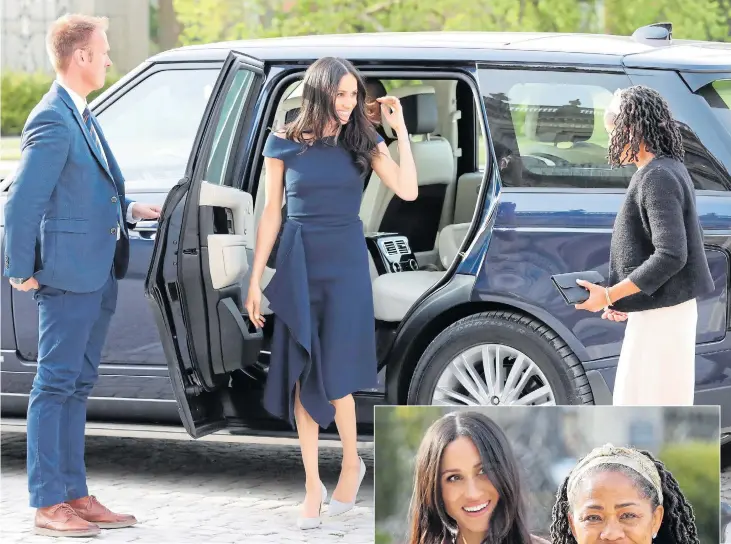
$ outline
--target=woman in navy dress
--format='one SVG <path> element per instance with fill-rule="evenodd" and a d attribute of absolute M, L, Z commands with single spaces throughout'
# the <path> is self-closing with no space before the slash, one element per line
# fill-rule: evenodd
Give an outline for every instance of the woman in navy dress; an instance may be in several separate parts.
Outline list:
<path fill-rule="evenodd" d="M 390 96 L 378 98 L 383 116 L 398 137 L 400 165 L 396 164 L 366 114 L 366 92 L 362 78 L 349 61 L 328 56 L 313 63 L 305 73 L 303 85 L 303 105 L 297 118 L 277 133 L 269 134 L 264 150 L 266 173 L 266 202 L 259 226 L 246 308 L 253 323 L 262 327 L 260 280 L 281 227 L 282 195 L 286 189 L 287 214 L 276 255 L 276 272 L 264 291 L 275 317 L 269 373 L 264 395 L 264 406 L 270 413 L 296 424 L 306 476 L 306 494 L 298 524 L 303 530 L 320 526 L 320 511 L 327 495 L 318 473 L 318 431 L 335 421 L 344 449 L 340 476 L 328 508 L 328 515 L 338 515 L 352 508 L 366 469 L 357 452 L 356 412 L 352 392 L 377 386 L 377 368 L 372 291 L 367 249 L 359 214 L 365 174 L 372 168 L 386 186 L 402 199 L 413 200 L 417 197 L 416 170 L 399 100 Z"/>

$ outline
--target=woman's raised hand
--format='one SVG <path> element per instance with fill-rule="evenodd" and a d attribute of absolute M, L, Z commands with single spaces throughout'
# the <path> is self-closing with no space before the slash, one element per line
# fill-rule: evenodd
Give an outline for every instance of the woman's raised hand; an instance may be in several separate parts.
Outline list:
<path fill-rule="evenodd" d="M 393 131 L 397 134 L 406 128 L 404 119 L 402 106 L 398 98 L 391 96 L 386 96 L 375 99 L 380 103 L 381 108 L 382 118 L 386 120 Z"/>

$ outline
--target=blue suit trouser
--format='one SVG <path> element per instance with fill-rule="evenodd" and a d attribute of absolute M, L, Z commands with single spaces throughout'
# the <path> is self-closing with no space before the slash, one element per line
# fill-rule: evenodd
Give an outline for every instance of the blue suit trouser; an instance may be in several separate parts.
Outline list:
<path fill-rule="evenodd" d="M 117 281 L 112 273 L 100 290 L 88 293 L 76 293 L 42 285 L 34 295 L 39 311 L 39 342 L 37 371 L 30 395 L 27 418 L 27 470 L 31 507 L 45 507 L 88 495 L 84 458 L 85 428 L 88 397 L 98 378 L 98 369 L 111 318 L 115 310 L 117 295 Z"/>

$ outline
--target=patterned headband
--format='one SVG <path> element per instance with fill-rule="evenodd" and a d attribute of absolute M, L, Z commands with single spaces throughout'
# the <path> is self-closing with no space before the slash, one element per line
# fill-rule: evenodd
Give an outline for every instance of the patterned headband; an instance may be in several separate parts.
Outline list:
<path fill-rule="evenodd" d="M 621 447 L 614 447 L 609 443 L 594 450 L 577 464 L 570 474 L 567 487 L 568 493 L 572 494 L 581 477 L 591 468 L 608 464 L 617 464 L 630 468 L 639 474 L 652 485 L 658 496 L 659 503 L 663 504 L 662 484 L 655 464 L 639 451 Z"/>

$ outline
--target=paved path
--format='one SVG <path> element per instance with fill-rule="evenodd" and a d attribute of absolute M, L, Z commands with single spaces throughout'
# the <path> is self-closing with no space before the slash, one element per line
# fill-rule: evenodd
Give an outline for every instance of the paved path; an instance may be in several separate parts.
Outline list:
<path fill-rule="evenodd" d="M 0 540 L 3 544 L 20 543 L 104 542 L 167 543 L 225 543 L 244 542 L 248 544 L 321 543 L 371 544 L 373 540 L 373 456 L 371 447 L 360 448 L 368 469 L 355 509 L 341 517 L 324 520 L 323 527 L 310 531 L 299 531 L 295 524 L 299 505 L 304 495 L 304 475 L 297 446 L 286 439 L 278 444 L 228 443 L 100 436 L 87 436 L 87 467 L 90 491 L 113 510 L 135 514 L 140 522 L 135 528 L 103 531 L 101 536 L 93 539 L 52 539 L 33 535 L 31 531 L 33 510 L 29 508 L 25 469 L 25 434 L 4 432 L 0 437 L 2 442 L 0 484 L 2 492 L 0 503 Z M 337 482 L 342 451 L 334 446 L 320 449 L 322 479 L 331 493 Z"/>
<path fill-rule="evenodd" d="M 2 470 L 0 474 L 0 543 L 128 542 L 157 544 L 199 542 L 223 543 L 244 542 L 253 544 L 324 543 L 373 544 L 373 453 L 369 444 L 362 444 L 360 450 L 369 471 L 353 511 L 339 518 L 326 519 L 321 529 L 301 533 L 295 525 L 299 502 L 303 499 L 303 475 L 297 444 L 285 439 L 236 437 L 236 443 L 168 439 L 174 434 L 140 426 L 140 432 L 130 437 L 96 435 L 87 437 L 87 464 L 91 491 L 114 510 L 136 514 L 141 523 L 135 528 L 105 532 L 96 539 L 48 539 L 31 533 L 33 510 L 26 506 L 28 499 L 25 470 L 25 433 L 4 431 L 0 436 Z M 337 481 L 340 461 L 340 448 L 325 445 L 320 449 L 322 478 L 331 493 Z M 721 474 L 721 499 L 731 504 L 731 466 Z M 731 525 L 722 542 L 731 544 Z"/>

